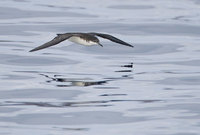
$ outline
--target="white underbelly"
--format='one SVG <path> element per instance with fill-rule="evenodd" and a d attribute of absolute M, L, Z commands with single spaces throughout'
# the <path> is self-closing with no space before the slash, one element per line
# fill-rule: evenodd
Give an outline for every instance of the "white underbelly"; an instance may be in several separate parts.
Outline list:
<path fill-rule="evenodd" d="M 88 46 L 98 44 L 95 42 L 91 41 L 87 41 L 83 39 L 80 38 L 80 37 L 72 36 L 74 37 L 70 37 L 68 40 L 72 42 L 78 43 L 79 44 Z"/>

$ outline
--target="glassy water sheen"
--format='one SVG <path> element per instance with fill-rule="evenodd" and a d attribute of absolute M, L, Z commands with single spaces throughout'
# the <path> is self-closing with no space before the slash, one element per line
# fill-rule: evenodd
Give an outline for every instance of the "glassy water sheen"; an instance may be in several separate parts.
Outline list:
<path fill-rule="evenodd" d="M 128 0 L 124 1 L 120 0 L 89 0 L 85 1 L 77 0 L 0 0 L 0 135 L 62 135 L 66 134 L 75 135 L 83 134 L 88 135 L 181 135 L 198 135 L 200 132 L 200 23 L 200 2 L 197 0 L 167 0 L 163 1 L 159 0 Z M 88 47 L 77 45 L 67 41 L 56 46 L 36 52 L 28 52 L 29 50 L 50 40 L 58 33 L 73 32 L 98 32 L 109 33 L 126 41 L 135 46 L 134 48 L 119 45 L 104 39 L 101 40 L 104 47 L 96 46 Z"/>

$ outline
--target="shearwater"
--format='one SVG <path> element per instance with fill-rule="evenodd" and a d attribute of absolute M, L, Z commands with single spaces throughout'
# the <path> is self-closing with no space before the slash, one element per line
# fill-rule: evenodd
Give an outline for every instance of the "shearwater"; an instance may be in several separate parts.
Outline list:
<path fill-rule="evenodd" d="M 57 36 L 55 38 L 48 42 L 29 51 L 32 52 L 37 51 L 43 49 L 57 44 L 65 40 L 68 40 L 72 42 L 87 46 L 95 45 L 99 45 L 103 47 L 102 43 L 101 45 L 99 40 L 96 36 L 107 39 L 114 42 L 127 46 L 131 47 L 135 47 L 131 45 L 130 44 L 123 41 L 113 36 L 108 34 L 98 33 L 65 33 L 63 34 L 57 34 Z"/>

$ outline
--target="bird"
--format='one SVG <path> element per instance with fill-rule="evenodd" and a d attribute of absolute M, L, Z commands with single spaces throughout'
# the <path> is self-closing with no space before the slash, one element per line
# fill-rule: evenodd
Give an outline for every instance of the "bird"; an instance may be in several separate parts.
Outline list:
<path fill-rule="evenodd" d="M 55 38 L 48 42 L 29 51 L 30 52 L 32 52 L 47 48 L 51 46 L 57 45 L 58 44 L 63 41 L 68 40 L 72 42 L 87 46 L 96 45 L 100 45 L 102 47 L 104 46 L 102 45 L 97 37 L 99 37 L 104 38 L 116 43 L 131 47 L 135 47 L 134 46 L 115 37 L 111 35 L 107 34 L 91 32 L 89 33 L 77 33 L 73 32 L 75 33 L 71 33 L 57 34 L 57 36 Z"/>

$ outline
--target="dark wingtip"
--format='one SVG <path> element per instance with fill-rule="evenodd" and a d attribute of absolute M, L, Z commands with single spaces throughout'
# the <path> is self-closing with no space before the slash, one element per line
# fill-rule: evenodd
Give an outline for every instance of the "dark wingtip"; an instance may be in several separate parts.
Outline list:
<path fill-rule="evenodd" d="M 33 49 L 28 52 L 33 52 L 37 50 Z"/>
<path fill-rule="evenodd" d="M 125 44 L 128 46 L 134 48 L 134 46 L 129 44 Z"/>

